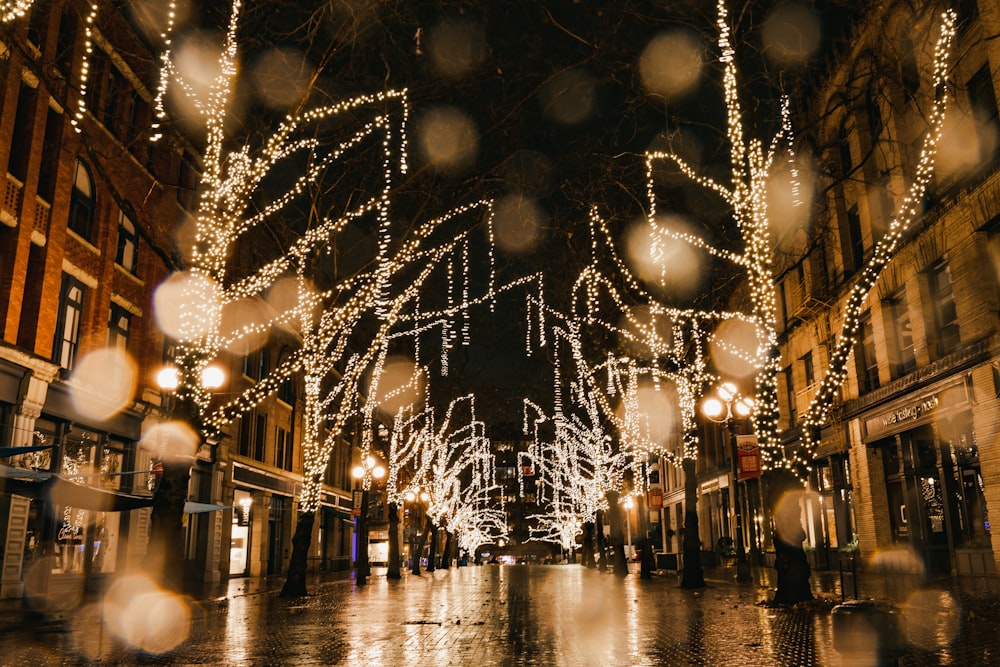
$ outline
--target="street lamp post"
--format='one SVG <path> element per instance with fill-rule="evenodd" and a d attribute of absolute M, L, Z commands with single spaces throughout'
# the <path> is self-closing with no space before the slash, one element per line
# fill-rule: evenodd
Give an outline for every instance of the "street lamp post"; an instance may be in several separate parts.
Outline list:
<path fill-rule="evenodd" d="M 731 504 L 735 518 L 736 546 L 736 582 L 748 582 L 752 580 L 751 566 L 744 547 L 742 514 L 739 497 L 739 475 L 737 442 L 735 425 L 736 419 L 748 417 L 753 411 L 754 403 L 752 399 L 740 396 L 736 386 L 729 382 L 725 382 L 716 389 L 717 396 L 711 396 L 702 403 L 702 413 L 714 422 L 725 424 L 730 444 L 732 480 L 731 487 Z"/>
<path fill-rule="evenodd" d="M 628 558 L 631 558 L 632 544 L 631 524 L 632 510 L 635 504 L 631 495 L 627 495 L 623 503 L 626 510 L 625 518 L 626 536 L 626 546 Z"/>
<path fill-rule="evenodd" d="M 368 514 L 369 494 L 373 478 L 378 481 L 386 475 L 386 469 L 371 456 L 368 456 L 358 465 L 353 468 L 352 475 L 361 485 L 360 494 L 360 508 L 356 525 L 356 585 L 366 585 L 369 573 L 368 538 Z"/>

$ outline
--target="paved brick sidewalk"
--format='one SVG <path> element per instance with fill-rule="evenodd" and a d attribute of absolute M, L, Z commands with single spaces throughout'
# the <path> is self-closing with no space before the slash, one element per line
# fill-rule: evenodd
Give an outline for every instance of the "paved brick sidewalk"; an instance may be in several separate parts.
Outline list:
<path fill-rule="evenodd" d="M 290 600 L 277 597 L 278 580 L 234 580 L 227 595 L 196 603 L 188 639 L 162 656 L 134 651 L 113 637 L 100 605 L 90 606 L 61 623 L 6 632 L 0 644 L 0 665 L 91 664 L 250 665 L 431 665 L 495 666 L 823 665 L 873 664 L 866 647 L 849 661 L 834 650 L 831 612 L 772 609 L 758 603 L 766 597 L 765 581 L 741 586 L 731 582 L 731 570 L 708 571 L 709 587 L 696 592 L 679 589 L 676 576 L 665 575 L 643 582 L 634 574 L 623 580 L 575 566 L 490 566 L 453 568 L 391 582 L 377 575 L 362 589 L 347 578 L 313 584 L 308 598 Z M 906 611 L 908 637 L 916 644 L 900 659 L 900 665 L 1000 665 L 1000 614 L 984 600 L 973 615 L 958 596 L 933 590 Z M 154 618 L 171 616 L 168 608 Z"/>

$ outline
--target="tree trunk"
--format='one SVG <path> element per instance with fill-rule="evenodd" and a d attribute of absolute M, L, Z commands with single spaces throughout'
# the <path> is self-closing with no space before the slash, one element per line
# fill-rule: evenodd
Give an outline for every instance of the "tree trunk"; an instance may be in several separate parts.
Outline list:
<path fill-rule="evenodd" d="M 184 506 L 187 499 L 191 462 L 164 460 L 162 474 L 153 499 L 149 537 L 146 554 L 143 561 L 143 568 L 152 579 L 165 589 L 179 593 L 183 592 L 184 579 L 185 539 L 183 521 Z"/>
<path fill-rule="evenodd" d="M 607 491 L 606 496 L 609 506 L 610 531 L 611 543 L 613 572 L 616 577 L 623 578 L 628 575 L 628 564 L 625 552 L 625 533 L 623 525 L 623 513 L 619 503 L 619 493 L 615 491 Z"/>
<path fill-rule="evenodd" d="M 682 464 L 685 486 L 685 514 L 683 544 L 684 560 L 682 574 L 681 587 L 686 589 L 701 588 L 706 587 L 701 562 L 701 556 L 700 533 L 697 506 L 698 497 L 697 492 L 696 461 L 694 459 L 684 458 Z"/>
<path fill-rule="evenodd" d="M 412 574 L 417 575 L 421 574 L 420 562 L 421 556 L 431 530 L 431 521 L 428 516 L 425 520 L 425 526 L 411 555 L 412 560 L 411 567 Z"/>
<path fill-rule="evenodd" d="M 438 535 L 438 527 L 428 516 L 429 540 L 429 551 L 428 564 L 426 570 L 428 572 L 434 572 L 436 569 L 437 549 Z"/>
<path fill-rule="evenodd" d="M 608 562 L 607 551 L 607 547 L 604 535 L 603 527 L 604 511 L 599 509 L 596 514 L 596 519 L 595 528 L 597 548 L 599 559 L 597 564 L 599 572 L 606 572 Z"/>
<path fill-rule="evenodd" d="M 652 579 L 655 566 L 651 542 L 648 538 L 649 532 L 648 520 L 649 516 L 646 507 L 645 494 L 640 494 L 638 501 L 638 523 L 640 563 L 640 579 Z"/>
<path fill-rule="evenodd" d="M 454 536 L 452 531 L 445 531 L 445 543 L 442 558 L 442 563 L 441 567 L 444 569 L 449 569 L 451 562 Z"/>
<path fill-rule="evenodd" d="M 581 552 L 581 562 L 584 567 L 588 568 L 592 568 L 596 567 L 594 548 L 594 541 L 595 523 L 587 521 L 583 525 Z"/>
<path fill-rule="evenodd" d="M 286 579 L 280 593 L 281 597 L 307 596 L 306 578 L 308 555 L 315 518 L 315 512 L 301 512 L 298 519 L 295 532 L 292 539 L 292 551 Z"/>
<path fill-rule="evenodd" d="M 806 534 L 801 522 L 800 500 L 803 493 L 801 485 L 793 473 L 779 470 L 768 473 L 767 486 L 767 505 L 773 519 L 774 531 L 772 540 L 775 551 L 775 568 L 777 576 L 777 587 L 773 601 L 776 605 L 790 605 L 813 599 L 810 584 L 811 569 L 802 545 Z"/>
<path fill-rule="evenodd" d="M 388 554 L 388 560 L 387 579 L 401 579 L 399 520 L 399 509 L 396 503 L 388 503 L 389 529 Z"/>

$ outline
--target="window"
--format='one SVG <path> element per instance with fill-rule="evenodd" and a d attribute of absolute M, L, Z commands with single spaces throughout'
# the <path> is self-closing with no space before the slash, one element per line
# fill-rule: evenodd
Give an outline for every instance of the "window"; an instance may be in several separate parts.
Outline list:
<path fill-rule="evenodd" d="M 31 155 L 32 127 L 34 122 L 38 97 L 37 89 L 29 86 L 22 80 L 18 93 L 11 147 L 9 155 L 8 172 L 18 180 L 24 182 L 27 176 L 28 161 Z"/>
<path fill-rule="evenodd" d="M 991 71 L 988 62 L 974 74 L 968 83 L 968 91 L 969 99 L 976 125 L 976 129 L 980 142 L 979 156 L 981 161 L 990 162 L 997 155 L 998 139 L 1000 132 L 1000 122 L 998 122 L 998 109 Z"/>
<path fill-rule="evenodd" d="M 275 467 L 290 471 L 293 469 L 294 450 L 291 433 L 280 427 L 276 427 Z"/>
<path fill-rule="evenodd" d="M 117 244 L 116 263 L 135 275 L 137 271 L 137 259 L 139 239 L 135 224 L 126 216 L 123 210 L 119 209 L 118 246 Z"/>
<path fill-rule="evenodd" d="M 789 366 L 784 369 L 783 373 L 785 381 L 785 385 L 787 402 L 789 428 L 794 427 L 797 421 L 797 412 L 795 396 L 795 391 L 792 366 Z"/>
<path fill-rule="evenodd" d="M 842 229 L 843 236 L 842 245 L 844 256 L 845 274 L 849 275 L 860 269 L 864 261 L 864 248 L 860 216 L 856 204 L 847 211 L 845 224 Z"/>
<path fill-rule="evenodd" d="M 269 371 L 269 352 L 267 348 L 262 349 L 249 353 L 244 357 L 243 370 L 243 374 L 253 380 L 258 381 L 266 377 Z"/>
<path fill-rule="evenodd" d="M 63 127 L 63 114 L 56 112 L 51 106 L 48 110 L 43 140 L 42 158 L 39 172 L 38 195 L 48 203 L 53 201 L 56 186 Z"/>
<path fill-rule="evenodd" d="M 99 109 L 99 120 L 107 129 L 117 136 L 114 131 L 116 123 L 116 109 L 120 96 L 124 104 L 132 96 L 128 94 L 122 94 L 128 92 L 128 85 L 120 71 L 114 65 L 108 65 L 105 76 L 106 84 Z M 99 83 L 95 80 L 95 84 Z"/>
<path fill-rule="evenodd" d="M 960 341 L 958 319 L 949 266 L 944 260 L 933 265 L 927 272 L 928 288 L 932 318 L 932 326 L 928 344 L 930 349 L 930 339 L 934 340 L 933 350 L 937 357 L 942 357 L 958 349 Z"/>
<path fill-rule="evenodd" d="M 84 304 L 85 286 L 70 275 L 63 274 L 59 305 L 59 309 L 55 339 L 53 360 L 67 370 L 72 370 L 75 360 L 79 343 L 80 325 Z"/>
<path fill-rule="evenodd" d="M 295 399 L 293 379 L 289 377 L 279 386 L 277 394 L 278 399 L 291 406 L 294 406 Z"/>
<path fill-rule="evenodd" d="M 879 387 L 879 382 L 877 360 L 875 352 L 874 335 L 873 327 L 869 316 L 865 316 L 859 326 L 859 334 L 855 348 L 855 355 L 859 386 L 859 390 L 863 393 L 870 392 Z"/>
<path fill-rule="evenodd" d="M 111 303 L 108 331 L 108 346 L 123 350 L 127 349 L 132 314 L 117 304 Z"/>
<path fill-rule="evenodd" d="M 57 45 L 56 62 L 62 74 L 64 79 L 72 79 L 73 70 L 73 55 L 77 29 L 77 20 L 76 15 L 72 12 L 65 12 L 60 19 L 59 30 L 57 38 Z"/>
<path fill-rule="evenodd" d="M 884 87 L 872 81 L 868 88 L 865 99 L 869 124 L 869 130 L 871 134 L 871 143 L 875 145 L 882 130 L 884 123 L 882 112 L 879 102 L 877 91 L 881 91 Z"/>
<path fill-rule="evenodd" d="M 254 413 L 252 411 L 240 417 L 240 428 L 239 432 L 237 452 L 240 456 L 249 457 L 251 449 L 252 433 L 254 421 Z"/>
<path fill-rule="evenodd" d="M 847 119 L 845 118 L 843 125 L 840 126 L 838 133 L 838 145 L 839 147 L 842 176 L 845 176 L 850 173 L 853 167 L 853 161 L 850 144 L 850 135 L 847 126 Z"/>
<path fill-rule="evenodd" d="M 815 373 L 812 353 L 811 351 L 801 358 L 803 365 L 805 381 L 805 384 L 807 388 L 812 386 L 815 382 Z"/>
<path fill-rule="evenodd" d="M 93 182 L 88 169 L 82 161 L 77 160 L 71 197 L 68 228 L 86 240 L 90 242 L 93 225 L 94 205 Z"/>
<path fill-rule="evenodd" d="M 254 444 L 253 459 L 263 462 L 264 460 L 266 436 L 266 425 L 267 419 L 266 415 L 258 414 L 255 421 Z"/>
<path fill-rule="evenodd" d="M 266 437 L 267 416 L 263 414 L 258 414 L 254 409 L 240 417 L 240 432 L 239 432 L 237 453 L 242 456 L 264 462 L 264 456 Z"/>
<path fill-rule="evenodd" d="M 1000 289 L 1000 218 L 994 218 L 985 228 L 987 235 L 987 255 L 991 266 L 993 270 L 992 274 L 995 288 Z"/>
<path fill-rule="evenodd" d="M 101 85 L 104 80 L 104 74 L 111 66 L 106 52 L 100 48 L 94 48 L 89 55 L 89 65 L 88 84 L 85 93 L 86 108 L 91 111 L 99 109 L 102 107 Z"/>
<path fill-rule="evenodd" d="M 189 154 L 185 153 L 180 159 L 178 168 L 177 189 L 177 202 L 186 210 L 193 211 L 197 202 L 196 197 L 196 190 L 198 182 L 198 173 L 194 165 L 194 160 Z"/>
<path fill-rule="evenodd" d="M 892 295 L 885 303 L 888 319 L 886 328 L 890 331 L 889 343 L 890 365 L 890 373 L 893 380 L 913 372 L 916 368 L 916 364 L 911 322 L 908 305 L 906 299 L 905 290 L 901 289 Z"/>

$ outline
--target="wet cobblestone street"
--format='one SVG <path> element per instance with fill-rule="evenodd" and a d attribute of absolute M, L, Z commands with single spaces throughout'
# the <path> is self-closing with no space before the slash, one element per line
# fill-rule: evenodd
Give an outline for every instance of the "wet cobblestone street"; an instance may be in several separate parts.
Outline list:
<path fill-rule="evenodd" d="M 311 583 L 309 597 L 293 599 L 278 598 L 279 580 L 234 580 L 221 596 L 205 598 L 195 604 L 189 638 L 175 649 L 159 655 L 127 649 L 106 628 L 97 602 L 60 622 L 11 628 L 4 631 L 3 665 L 92 664 L 246 665 L 554 665 L 567 667 L 613 665 L 855 665 L 875 663 L 870 642 L 859 641 L 859 653 L 846 657 L 834 650 L 832 615 L 828 609 L 796 610 L 770 608 L 759 603 L 767 597 L 764 586 L 731 584 L 726 569 L 710 572 L 709 587 L 695 592 L 679 588 L 676 575 L 660 575 L 644 582 L 634 573 L 623 580 L 576 566 L 490 566 L 454 568 L 388 582 L 383 575 L 372 577 L 368 586 L 358 587 L 348 578 Z M 907 614 L 910 647 L 900 660 L 900 665 L 1000 665 L 1000 621 L 995 614 L 938 604 L 936 608 Z M 951 600 L 932 591 L 928 600 Z"/>

